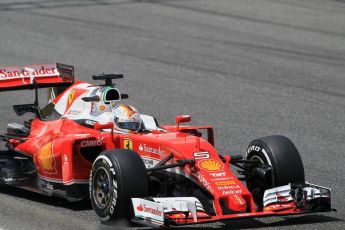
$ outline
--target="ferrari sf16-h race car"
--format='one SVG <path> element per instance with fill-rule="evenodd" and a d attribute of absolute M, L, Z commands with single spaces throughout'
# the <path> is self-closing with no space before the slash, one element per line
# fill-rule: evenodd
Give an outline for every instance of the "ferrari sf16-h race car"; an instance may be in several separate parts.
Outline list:
<path fill-rule="evenodd" d="M 23 124 L 9 123 L 6 132 L 0 136 L 5 143 L 6 151 L 2 151 L 0 157 L 0 183 L 13 186 L 51 196 L 62 197 L 72 202 L 90 198 L 93 209 L 102 221 L 124 218 L 143 225 L 162 227 L 172 225 L 191 224 L 241 218 L 303 214 L 309 213 L 331 211 L 331 189 L 305 182 L 304 168 L 300 155 L 294 144 L 287 137 L 275 135 L 259 138 L 251 142 L 244 156 L 219 154 L 215 147 L 213 126 L 190 126 L 181 124 L 191 121 L 190 115 L 176 115 L 176 124 L 160 126 L 153 116 L 140 114 L 140 125 L 134 130 L 128 125 L 129 132 L 116 130 L 113 108 L 129 96 L 120 93 L 111 81 L 124 77 L 118 74 L 102 74 L 93 76 L 94 81 L 103 81 L 101 85 L 79 81 L 74 82 L 74 67 L 62 64 L 46 64 L 21 67 L 0 67 L 0 91 L 31 89 L 35 91 L 35 99 L 33 104 L 13 105 L 14 112 L 20 116 L 28 112 L 35 114 L 33 119 L 25 120 Z M 50 99 L 45 107 L 39 107 L 37 93 L 40 88 L 49 88 Z M 231 170 L 230 164 L 238 168 L 237 174 Z"/>

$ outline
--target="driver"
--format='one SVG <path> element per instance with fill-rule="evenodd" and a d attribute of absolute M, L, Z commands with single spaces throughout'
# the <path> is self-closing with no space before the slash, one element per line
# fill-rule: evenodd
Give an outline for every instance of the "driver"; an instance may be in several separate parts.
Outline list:
<path fill-rule="evenodd" d="M 141 120 L 140 115 L 138 110 L 132 106 L 127 105 L 123 104 L 120 104 L 115 107 L 112 111 L 114 120 L 114 129 L 120 132 L 125 133 L 129 133 L 138 132 L 141 126 L 142 121 Z"/>

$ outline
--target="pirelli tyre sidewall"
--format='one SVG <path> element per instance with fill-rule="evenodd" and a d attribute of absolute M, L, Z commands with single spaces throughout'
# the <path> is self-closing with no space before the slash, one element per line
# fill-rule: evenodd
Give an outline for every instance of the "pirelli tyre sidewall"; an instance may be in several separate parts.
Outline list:
<path fill-rule="evenodd" d="M 148 178 L 145 166 L 139 155 L 135 152 L 131 150 L 119 149 L 105 151 L 98 156 L 94 162 L 92 168 L 90 175 L 89 187 L 91 204 L 94 210 L 101 220 L 104 221 L 115 220 L 121 218 L 130 218 L 131 198 L 138 197 L 144 197 L 148 196 L 149 187 L 148 186 Z M 99 186 L 97 190 L 97 183 L 99 183 L 99 178 L 107 178 L 101 187 L 107 192 L 103 192 L 109 195 L 104 200 L 100 199 Z"/>
<path fill-rule="evenodd" d="M 261 202 L 264 190 L 265 189 L 286 185 L 290 183 L 305 183 L 305 178 L 304 169 L 301 157 L 297 149 L 291 140 L 284 136 L 276 135 L 272 136 L 268 136 L 257 139 L 251 142 L 247 148 L 246 159 L 252 160 L 254 159 L 259 160 L 263 163 L 267 165 L 271 166 L 272 170 L 270 175 L 271 179 L 270 183 L 265 182 L 265 186 L 260 188 L 257 187 L 258 184 L 252 180 L 245 181 L 249 190 L 253 193 L 253 191 L 258 192 Z"/>

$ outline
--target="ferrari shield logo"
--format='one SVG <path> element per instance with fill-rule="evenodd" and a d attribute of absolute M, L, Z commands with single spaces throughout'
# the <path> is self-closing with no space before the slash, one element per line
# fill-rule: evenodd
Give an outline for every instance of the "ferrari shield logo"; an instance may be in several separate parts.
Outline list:
<path fill-rule="evenodd" d="M 127 138 L 125 138 L 124 141 L 124 147 L 125 149 L 129 149 L 132 150 L 133 148 L 133 144 L 131 139 Z"/>
<path fill-rule="evenodd" d="M 72 89 L 69 94 L 68 99 L 68 104 L 71 104 L 73 100 L 75 92 L 75 91 L 76 90 Z"/>

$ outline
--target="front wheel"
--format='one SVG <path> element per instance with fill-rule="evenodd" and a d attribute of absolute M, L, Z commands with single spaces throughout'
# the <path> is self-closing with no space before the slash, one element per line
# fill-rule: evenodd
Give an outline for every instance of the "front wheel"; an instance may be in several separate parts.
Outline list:
<path fill-rule="evenodd" d="M 146 168 L 142 160 L 138 154 L 132 150 L 120 149 L 111 150 L 105 151 L 98 156 L 94 162 L 91 170 L 89 186 L 91 203 L 94 210 L 102 221 L 114 220 L 122 217 L 129 218 L 130 214 L 131 198 L 138 198 L 148 196 L 149 192 L 148 179 Z"/>
<path fill-rule="evenodd" d="M 246 166 L 251 173 L 247 179 L 246 182 L 248 190 L 252 193 L 254 199 L 259 209 L 262 209 L 263 195 L 265 190 L 275 187 L 286 185 L 290 183 L 305 183 L 305 177 L 303 164 L 299 152 L 291 140 L 284 136 L 276 135 L 268 136 L 257 139 L 251 142 L 247 150 L 246 159 L 256 162 L 256 164 L 247 164 Z"/>

